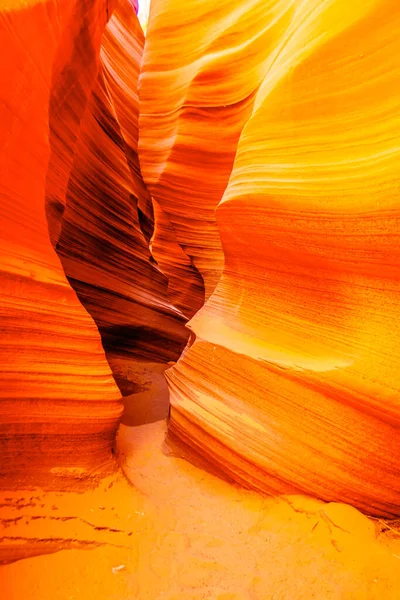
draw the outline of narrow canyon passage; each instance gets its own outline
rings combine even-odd
[[[400,327],[400,209],[398,160],[400,145],[400,8],[396,0],[327,0],[188,0],[183,7],[181,0],[11,0],[0,7],[0,87],[0,594],[8,600],[127,600],[201,600],[400,600]]]

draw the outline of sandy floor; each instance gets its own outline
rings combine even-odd
[[[326,504],[302,497],[271,499],[232,486],[178,458],[165,456],[161,449],[166,427],[163,421],[139,426],[121,425],[118,443],[122,465],[131,485],[120,475],[106,480],[95,490],[82,494],[28,492],[24,494],[6,493],[1,501],[4,537],[0,549],[21,556],[22,551],[53,552],[57,547],[70,549],[17,561],[0,568],[0,588],[6,600],[90,600],[118,600],[127,599],[154,600],[209,599],[222,600],[309,600],[314,599],[361,600],[400,600],[400,534],[385,529],[380,521],[371,521],[350,507],[337,504]]]

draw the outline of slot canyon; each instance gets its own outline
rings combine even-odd
[[[400,3],[394,0],[186,0],[0,0],[0,597],[11,600],[400,600],[400,118]]]

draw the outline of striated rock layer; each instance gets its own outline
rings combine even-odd
[[[130,0],[125,0],[119,3],[104,32],[101,51],[101,64],[96,85],[81,124],[80,134],[68,187],[66,208],[63,216],[57,250],[67,275],[79,298],[99,327],[107,357],[114,369],[114,359],[136,360],[166,363],[178,359],[186,343],[189,333],[184,326],[187,319],[168,299],[168,280],[158,267],[150,253],[149,244],[153,231],[153,213],[152,202],[141,177],[137,152],[137,131],[138,111],[137,82],[144,37]]]
[[[49,140],[51,149],[46,182],[46,211],[51,239],[54,247],[58,240],[61,228],[61,217],[65,208],[66,191],[75,154],[76,144],[80,134],[81,120],[85,112],[88,100],[96,80],[99,64],[99,49],[105,27],[117,0],[101,0],[103,1],[83,0],[72,4],[63,27],[58,33],[59,37],[53,61],[49,107]],[[62,0],[53,3],[55,9]]]
[[[0,56],[5,57],[0,68],[0,115],[1,129],[0,166],[1,196],[0,275],[1,284],[0,391],[0,437],[1,453],[0,486],[52,485],[56,481],[62,486],[93,473],[101,473],[111,463],[111,447],[121,411],[120,395],[107,364],[97,328],[78,300],[66,279],[60,261],[51,245],[45,211],[46,182],[57,180],[57,198],[62,203],[69,165],[64,156],[58,163],[54,156],[54,130],[49,134],[49,124],[53,123],[55,98],[62,96],[65,102],[57,103],[60,119],[70,124],[71,137],[65,140],[70,155],[86,100],[86,93],[75,76],[77,68],[88,83],[87,73],[94,71],[102,34],[108,17],[108,3],[104,0],[86,0],[77,2],[48,1],[2,12],[0,18]],[[49,161],[52,174],[48,175]]]
[[[400,332],[397,319],[400,310],[399,111],[400,10],[395,0],[371,0],[350,5],[343,0],[294,2],[280,1],[243,3],[238,7],[199,3],[178,19],[178,1],[155,2],[148,29],[149,41],[144,60],[152,67],[143,76],[143,86],[149,80],[143,106],[147,109],[156,81],[165,94],[158,129],[168,139],[164,145],[157,141],[146,116],[142,117],[143,170],[156,198],[167,213],[175,203],[170,222],[196,220],[188,177],[195,172],[199,190],[217,177],[219,148],[235,159],[228,184],[215,214],[226,259],[222,278],[203,309],[189,323],[196,339],[168,375],[172,403],[170,439],[179,439],[239,482],[269,493],[298,492],[349,503],[374,515],[400,515],[400,375]],[[250,104],[245,117],[234,117],[235,127],[217,144],[215,128],[202,126],[200,141],[197,116],[217,105],[229,83],[232,88],[217,122],[223,123],[228,110],[239,113]],[[156,51],[160,34],[166,30],[175,41],[164,45],[164,57]],[[188,44],[188,52],[177,46],[178,33]],[[203,160],[206,147],[213,155],[212,164]],[[240,120],[242,129],[237,149],[234,143]],[[201,83],[202,104],[198,101],[196,83]],[[162,74],[161,60],[171,68]],[[229,160],[222,169],[226,180]],[[185,238],[185,249],[193,242]]]
[[[395,0],[327,1],[257,0],[189,3],[184,12],[178,0],[153,0],[141,73],[139,78],[144,39],[130,1],[121,0],[102,36],[114,7],[105,0],[32,2],[0,14],[0,55],[8,57],[0,69],[0,179],[2,188],[0,249],[1,309],[0,439],[3,459],[0,486],[67,485],[108,469],[112,442],[121,411],[119,393],[108,367],[96,324],[121,389],[142,373],[161,391],[163,363],[176,360],[190,334],[183,326],[190,317],[191,339],[180,361],[168,373],[172,402],[169,442],[184,441],[189,451],[242,484],[269,493],[306,493],[331,501],[348,502],[370,514],[390,516],[400,515],[399,359],[400,331],[396,321],[400,305],[399,214],[399,9]]]
[[[229,0],[222,5],[205,2],[190,3],[183,12],[178,2],[153,0],[139,84],[140,108],[140,127],[139,144],[142,173],[151,193],[172,224],[178,241],[204,280],[206,299],[212,293],[222,272],[224,258],[215,218],[215,210],[225,190],[232,167],[240,131],[251,110],[254,88],[262,81],[262,73],[257,73],[254,80],[248,76],[253,70],[255,48],[260,46],[259,36],[264,22],[257,19],[263,14],[272,16],[261,3],[253,20],[242,21],[241,17],[246,11],[246,2],[238,7],[236,0]],[[251,82],[244,91],[240,86],[244,79]],[[186,280],[192,276],[187,271]],[[242,41],[242,47],[234,47]]]
[[[203,305],[205,292],[203,281],[198,271],[193,266],[190,260],[177,241],[175,230],[167,216],[158,203],[153,198],[154,218],[154,230],[151,242],[151,252],[162,271],[168,278],[168,296],[173,305],[180,310],[187,318],[191,318]]]

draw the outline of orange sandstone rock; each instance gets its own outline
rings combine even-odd
[[[66,274],[83,304],[98,325],[110,365],[115,357],[152,362],[167,362],[178,359],[186,343],[189,332],[184,326],[187,319],[168,299],[168,280],[157,266],[149,251],[148,240],[154,226],[151,200],[141,177],[137,153],[137,122],[138,118],[137,81],[142,48],[144,41],[143,34],[131,3],[125,0],[120,2],[107,26],[103,39],[101,56],[102,62],[96,87],[89,101],[88,108],[83,119],[68,188],[66,209],[63,216],[57,251],[61,258]]]
[[[61,218],[65,208],[66,192],[74,157],[76,144],[80,134],[80,125],[93,87],[96,81],[99,64],[99,50],[105,26],[112,13],[117,0],[105,1],[83,0],[71,4],[63,27],[60,31],[53,62],[49,108],[49,138],[51,150],[46,183],[46,211],[51,239],[55,247],[60,234]],[[63,2],[59,1],[54,7]]]
[[[268,492],[302,492],[333,501],[347,502],[373,515],[400,515],[400,478],[399,391],[400,333],[397,324],[400,302],[399,176],[398,167],[400,89],[399,85],[400,11],[395,0],[375,0],[353,4],[340,0],[324,3],[309,1],[301,3],[273,2],[266,4],[275,14],[274,20],[266,7],[260,23],[258,9],[266,3],[242,4],[239,28],[245,39],[226,36],[224,49],[212,55],[216,66],[208,91],[217,82],[234,81],[237,101],[251,94],[260,71],[263,77],[253,101],[252,110],[242,130],[229,183],[216,212],[225,258],[225,271],[214,293],[189,325],[197,339],[168,375],[172,398],[171,432],[241,483]],[[189,73],[192,82],[201,74],[206,57],[187,68],[187,56],[170,44],[172,70],[164,77],[174,79],[176,92],[185,83],[176,73]],[[248,60],[242,82],[230,74],[239,71],[232,54],[247,38],[252,21],[259,23],[259,45]],[[172,160],[160,151],[153,154],[154,194]],[[150,19],[149,37],[165,28],[172,1]],[[197,35],[197,46],[208,53],[210,30],[206,25]],[[186,137],[195,165],[198,139]],[[218,147],[211,132],[203,131],[209,148]],[[177,211],[187,211],[181,187]],[[169,104],[171,114],[181,106],[174,97]],[[147,62],[155,61],[150,41]],[[233,12],[223,30],[228,34]],[[261,48],[269,49],[266,63]],[[207,168],[203,168],[203,180],[208,178]]]
[[[7,485],[48,484],[51,477],[78,479],[106,465],[120,411],[119,396],[101,346],[98,330],[73,293],[51,244],[56,245],[67,274],[101,331],[110,360],[135,357],[163,362],[176,358],[186,341],[184,322],[203,302],[203,278],[208,302],[192,319],[190,345],[168,375],[172,397],[171,434],[236,481],[266,492],[304,492],[326,500],[346,502],[375,515],[400,515],[399,420],[399,332],[396,324],[399,307],[398,202],[399,9],[395,0],[367,0],[362,3],[277,0],[190,4],[185,12],[176,0],[153,0],[140,82],[140,167],[137,141],[139,64],[144,41],[129,1],[119,5],[104,37],[98,70],[101,36],[113,6],[102,0],[67,3],[55,0],[2,13],[0,54],[8,57],[0,73],[2,144],[0,178],[3,188],[0,274],[3,286],[0,403],[4,468],[1,476]],[[149,244],[161,267],[153,264]]]
[[[190,318],[201,308],[204,303],[204,288],[203,281],[198,272],[193,266],[189,258],[177,242],[175,231],[170,222],[166,214],[155,200],[153,200],[155,226],[151,244],[151,249],[152,253],[163,273],[168,276],[168,290],[169,298],[173,305],[181,310],[184,315]]]
[[[140,170],[138,151],[138,125],[139,113],[138,80],[144,45],[144,36],[134,9],[130,0],[120,0],[108,24],[103,37],[100,53],[100,58],[105,82],[121,132],[124,142],[124,151],[130,168],[132,172],[132,183],[137,201],[137,209],[141,228],[148,243],[153,232],[154,220],[151,198],[142,178]]]
[[[107,16],[107,1],[89,0],[84,2],[54,2],[31,3],[2,12],[0,18],[0,121],[1,125],[0,170],[1,192],[0,278],[1,282],[0,393],[1,487],[40,485],[66,485],[96,472],[101,473],[110,464],[111,448],[121,409],[120,396],[105,358],[97,328],[78,300],[68,283],[50,240],[45,211],[46,177],[49,182],[48,168],[58,169],[51,159],[51,145],[49,139],[49,125],[54,117],[52,102],[59,93],[60,85],[75,97],[79,87],[73,75],[82,57],[76,48],[89,48],[93,51],[85,55],[85,68],[93,70]],[[80,115],[71,113],[68,102],[59,106],[60,119],[74,121],[74,132]],[[71,25],[78,13],[84,21]],[[68,170],[68,162],[63,161],[57,167]]]
[[[249,116],[257,87],[262,82],[262,73],[253,72],[258,68],[256,50],[261,44],[266,47],[260,53],[268,56],[268,42],[259,39],[265,21],[258,18],[265,13],[265,19],[272,19],[273,13],[261,2],[252,19],[241,20],[241,15],[246,14],[246,5],[239,6],[235,0],[230,0],[222,5],[202,2],[192,3],[183,10],[179,2],[152,0],[151,9],[139,86],[140,108],[140,127],[139,144],[142,173],[152,195],[169,219],[176,232],[176,238],[204,280],[206,299],[212,293],[222,272],[224,258],[215,219],[215,210],[225,190],[232,167],[238,140],[243,124]]]

